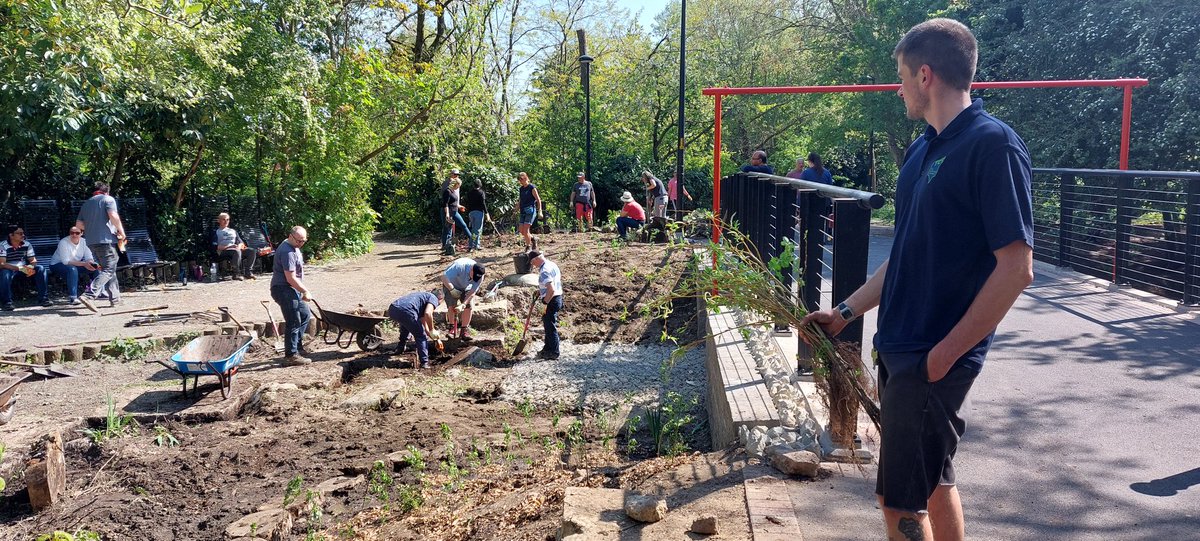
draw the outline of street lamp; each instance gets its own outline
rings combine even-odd
[[[585,150],[586,158],[584,171],[586,180],[595,182],[592,176],[592,159],[590,115],[590,64],[594,59],[587,54],[585,32],[583,29],[578,29],[577,34],[579,45],[580,55],[578,58],[581,68],[581,77],[585,98],[584,122],[585,126]]]

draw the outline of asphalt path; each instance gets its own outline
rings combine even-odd
[[[1178,313],[1166,301],[1146,301],[1122,292],[1099,288],[1085,276],[1036,263],[1036,282],[1023,293],[998,329],[996,340],[965,407],[968,426],[955,462],[970,539],[1003,540],[1200,540],[1200,313]],[[871,272],[886,258],[892,238],[873,234],[870,261]],[[874,311],[865,319],[865,335],[869,340],[875,330]],[[874,495],[866,494],[862,504],[874,507]]]

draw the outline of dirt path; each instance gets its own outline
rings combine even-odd
[[[548,539],[557,528],[565,486],[606,486],[660,493],[698,513],[712,505],[739,532],[740,487],[732,459],[712,454],[650,459],[653,437],[645,422],[633,426],[614,409],[536,408],[531,400],[509,401],[500,392],[514,365],[501,345],[504,327],[481,332],[478,341],[499,359],[445,371],[413,371],[409,359],[313,344],[315,364],[295,369],[280,366],[272,349],[260,341],[235,379],[234,397],[222,401],[210,377],[197,397],[182,399],[175,375],[156,364],[110,360],[71,364],[82,377],[36,382],[22,388],[21,408],[11,424],[0,427],[0,442],[26,442],[56,427],[65,431],[69,483],[63,502],[40,514],[32,513],[23,494],[21,445],[0,463],[0,475],[10,480],[0,502],[0,538],[28,538],[54,530],[99,532],[103,539],[223,539],[228,524],[265,506],[279,507],[293,485],[292,522],[287,538],[364,539]],[[543,246],[562,267],[569,301],[563,316],[566,343],[648,344],[661,337],[664,323],[641,312],[644,304],[669,290],[686,260],[686,251],[645,244],[619,248],[593,235],[564,235],[544,239]],[[427,243],[380,240],[371,255],[312,267],[308,280],[320,301],[346,310],[359,303],[376,310],[404,291],[433,286],[437,274],[449,261]],[[186,290],[131,293],[126,304],[135,307],[169,303],[173,312],[229,306],[235,314],[260,312],[268,283],[260,281],[189,285]],[[123,318],[21,313],[14,319],[25,319],[37,339],[85,339],[123,330]],[[691,448],[705,448],[703,402],[683,402],[667,414]],[[139,429],[119,428],[108,439],[83,437],[78,427],[99,428],[110,396],[118,411],[140,419]],[[511,247],[483,249],[477,258],[500,269],[511,270]],[[670,316],[665,329],[686,339],[692,331],[685,309]],[[162,325],[163,336],[196,329],[185,325]],[[343,370],[346,362],[380,365],[362,372]],[[367,392],[367,407],[346,407],[346,401]],[[518,304],[529,291],[513,288],[504,294]],[[165,357],[172,351],[158,350],[149,357]],[[672,524],[673,538],[687,537]],[[17,344],[6,331],[3,344]]]

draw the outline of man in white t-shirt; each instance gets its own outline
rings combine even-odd
[[[557,264],[549,260],[540,252],[535,250],[528,253],[531,268],[539,269],[539,290],[540,300],[547,305],[542,319],[545,333],[545,344],[537,357],[552,360],[557,359],[560,354],[560,338],[558,330],[558,314],[563,307],[563,290],[560,270]]]
[[[69,304],[76,305],[80,303],[79,299],[78,284],[81,272],[83,272],[89,283],[95,278],[100,268],[86,243],[82,241],[82,231],[77,227],[72,227],[68,236],[60,240],[50,262],[50,271],[55,274],[61,276],[67,284]]]

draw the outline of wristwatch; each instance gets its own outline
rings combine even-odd
[[[837,305],[836,309],[839,313],[847,322],[851,321],[857,317],[853,310],[844,302],[842,302]]]

